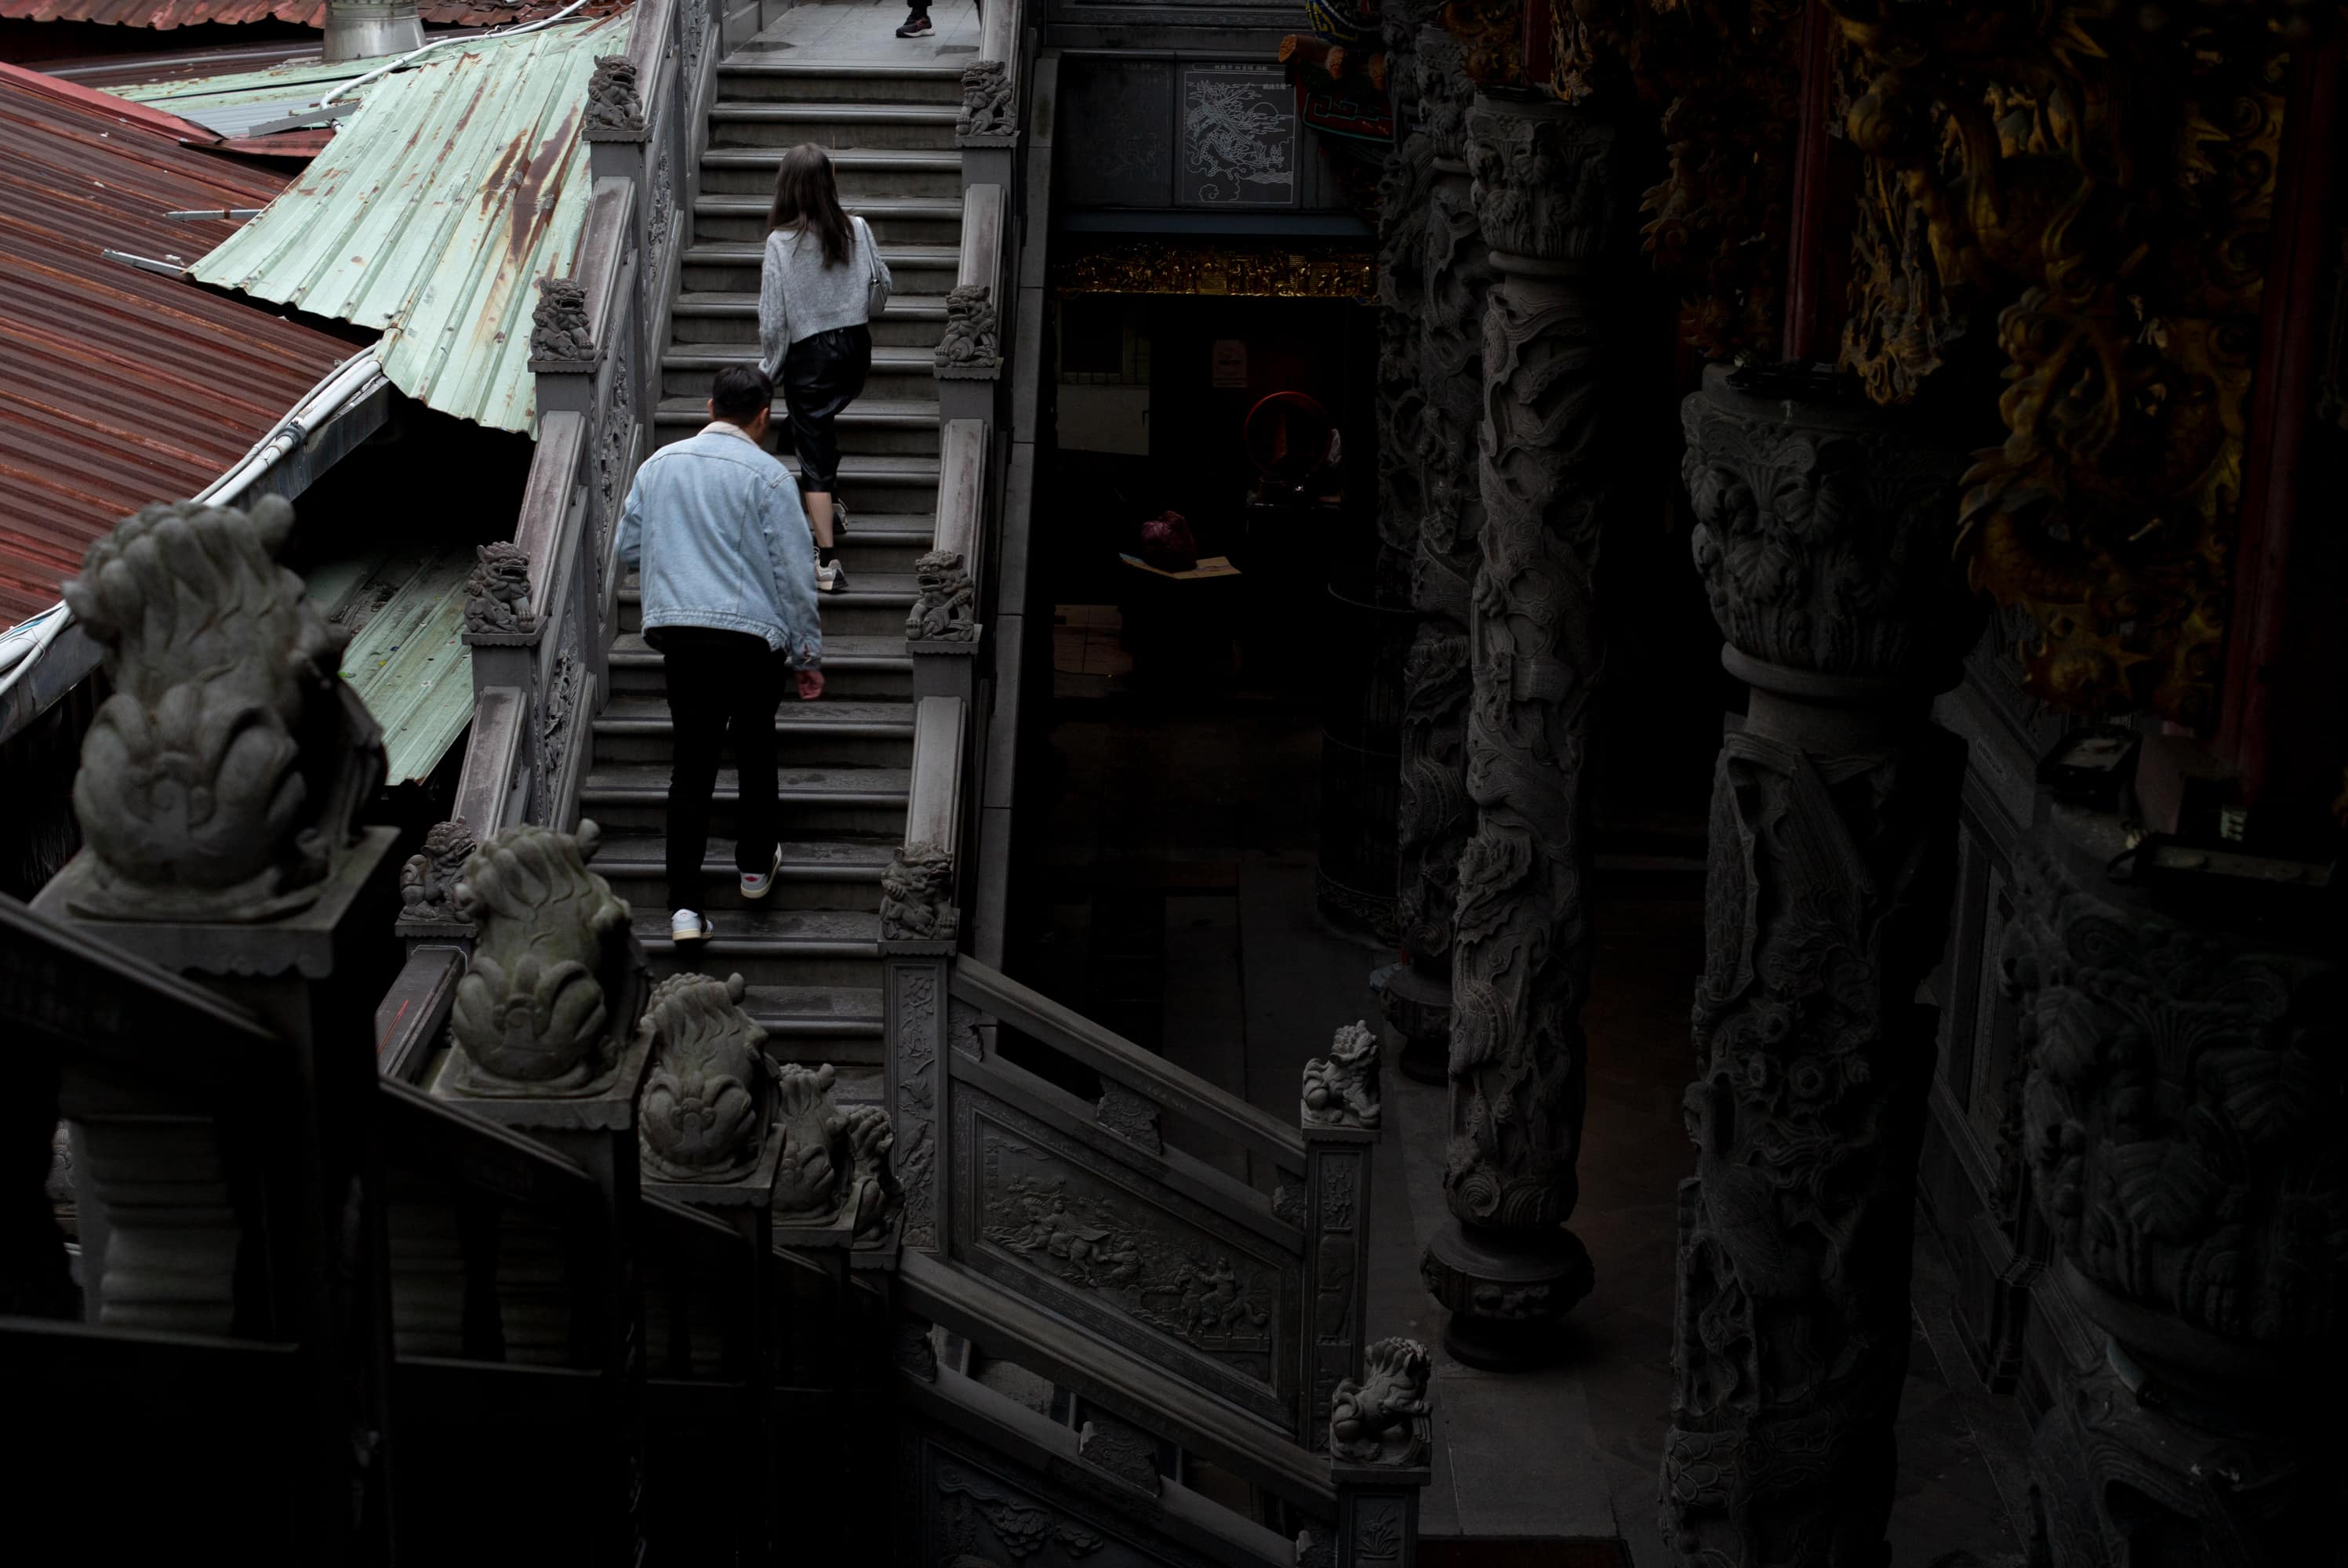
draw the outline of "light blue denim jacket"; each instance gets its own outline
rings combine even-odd
[[[822,639],[815,584],[816,548],[792,477],[783,465],[731,425],[713,423],[693,437],[658,450],[638,468],[625,503],[617,548],[623,567],[642,567],[643,625],[716,628],[759,635],[802,671],[821,666]]]

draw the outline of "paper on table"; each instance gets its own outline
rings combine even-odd
[[[1240,575],[1240,570],[1224,557],[1202,558],[1193,569],[1177,572],[1165,570],[1129,554],[1121,554],[1120,559],[1128,565],[1152,574],[1178,580],[1220,578]]]

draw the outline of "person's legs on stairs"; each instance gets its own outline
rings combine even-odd
[[[730,682],[728,726],[737,769],[738,811],[736,866],[745,876],[767,877],[773,873],[780,834],[775,723],[788,674],[784,655],[760,648],[760,656],[734,670]]]
[[[672,777],[664,819],[667,891],[670,909],[704,912],[705,895],[700,868],[706,844],[720,751],[726,729],[733,676],[726,668],[722,643],[711,640],[734,636],[747,643],[756,641],[746,636],[686,628],[663,629],[664,681],[673,729]]]

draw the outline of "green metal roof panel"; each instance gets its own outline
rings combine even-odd
[[[362,59],[329,64],[313,58],[284,63],[263,69],[108,87],[107,91],[133,101],[147,103],[184,116],[213,108],[222,108],[262,104],[289,103],[288,114],[314,104],[326,91],[381,66],[381,59]]]
[[[198,280],[385,332],[376,354],[392,384],[427,405],[491,427],[535,434],[534,383],[527,365],[535,278],[571,272],[589,203],[591,179],[582,126],[594,57],[624,52],[630,16],[624,14],[502,39],[490,36],[453,46],[364,88],[362,105],[286,192],[191,270]]]
[[[357,691],[382,729],[388,759],[387,780],[393,784],[425,779],[460,736],[472,716],[474,703],[469,651],[462,641],[466,586],[473,563],[472,550],[461,548],[420,556],[402,551],[373,569],[369,589],[390,593],[354,635],[342,659],[342,676]],[[313,595],[336,590],[314,573],[310,585]]]

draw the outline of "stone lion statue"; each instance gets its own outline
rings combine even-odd
[[[757,1166],[765,1132],[757,1105],[767,1033],[741,1007],[747,983],[738,972],[723,980],[689,971],[671,977],[654,988],[638,1030],[650,1046],[651,1069],[638,1102],[639,1147],[646,1171],[673,1181],[721,1182],[739,1179]]]
[[[1308,1060],[1303,1075],[1302,1116],[1306,1122],[1316,1125],[1375,1128],[1380,1124],[1379,1047],[1376,1036],[1363,1020],[1338,1029],[1334,1035],[1329,1057]]]
[[[968,641],[975,637],[974,589],[960,552],[942,549],[923,553],[916,561],[917,597],[907,620],[907,638],[919,641]]]
[[[631,965],[625,946],[629,908],[587,865],[600,843],[600,829],[584,820],[574,835],[528,824],[493,835],[472,856],[456,889],[458,910],[479,926],[471,963],[453,999],[452,1029],[458,1047],[488,1081],[462,1083],[468,1092],[499,1092],[499,1083],[559,1093],[587,1091],[610,1068],[613,1003],[622,999]]]
[[[924,843],[906,845],[882,872],[881,932],[886,939],[951,941],[957,936],[959,914],[952,899],[953,858],[938,845]]]
[[[842,1113],[852,1167],[847,1204],[853,1214],[852,1233],[859,1239],[884,1235],[902,1209],[902,1191],[892,1171],[893,1132],[888,1112],[877,1104],[852,1105]]]
[[[829,1063],[814,1068],[787,1062],[779,1068],[777,1116],[784,1127],[784,1145],[771,1210],[776,1219],[811,1225],[827,1224],[839,1214],[845,1198],[852,1155],[847,1138],[848,1122],[831,1101],[837,1071]]]
[[[479,846],[463,820],[458,819],[437,824],[428,830],[421,850],[404,864],[401,878],[403,906],[400,919],[411,922],[452,922],[460,918],[456,907],[456,887],[465,866]]]
[[[63,585],[63,596],[82,630],[99,644],[110,695],[86,735],[71,798],[90,856],[87,885],[71,897],[76,912],[100,917],[247,922],[275,918],[313,903],[335,854],[354,841],[357,815],[382,779],[380,731],[338,671],[343,640],[278,559],[294,526],[292,506],[271,497],[244,510],[187,502],[147,507],[89,547],[81,573]]]
[[[1329,1449],[1334,1457],[1359,1463],[1408,1465],[1422,1460],[1430,1434],[1425,1422],[1429,1411],[1427,1389],[1432,1360],[1426,1348],[1415,1340],[1396,1337],[1375,1342],[1365,1351],[1365,1376],[1362,1380],[1344,1379],[1333,1394]]]

